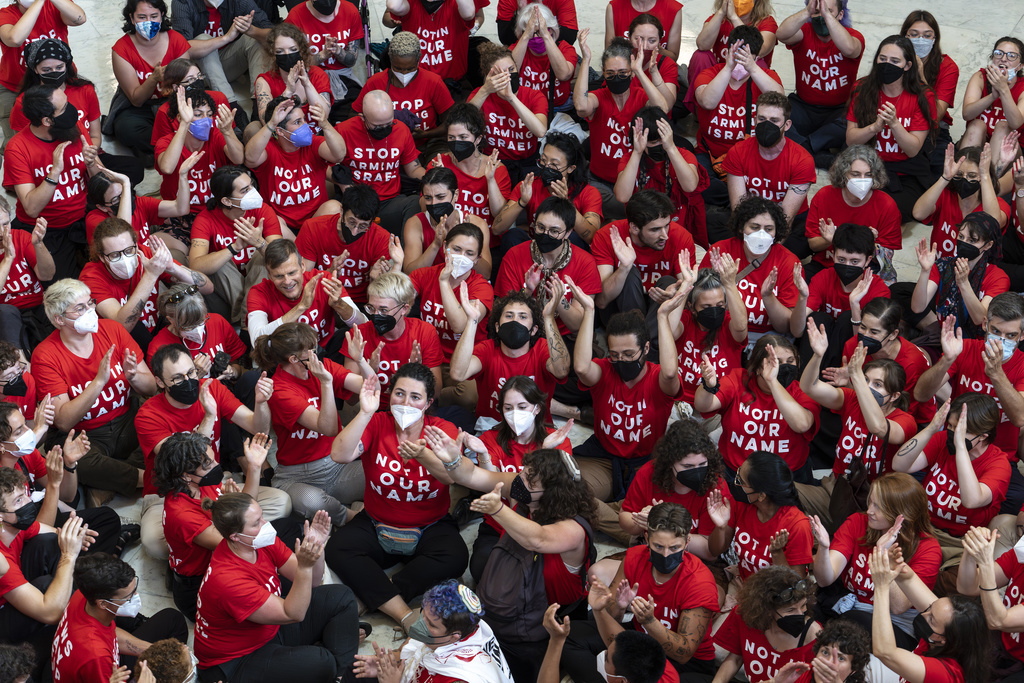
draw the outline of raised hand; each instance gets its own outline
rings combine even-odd
[[[897,517],[893,525],[880,537],[876,543],[876,547],[887,551],[895,544],[897,540],[905,518],[900,513]]]
[[[714,388],[717,384],[717,372],[707,353],[702,353],[701,358],[700,370],[703,382],[707,387]]]
[[[355,326],[345,333],[346,347],[349,357],[356,360],[363,358],[363,354],[365,347],[365,341],[358,326]]]
[[[181,163],[178,172],[180,176],[187,177],[189,173],[199,162],[205,154],[205,151],[200,150],[193,153]]]
[[[778,671],[772,681],[772,683],[794,683],[810,669],[810,665],[804,662],[790,661],[783,665]]]
[[[611,245],[616,258],[622,267],[629,268],[635,263],[636,257],[636,252],[631,239],[623,239],[617,229],[610,230]]]
[[[70,517],[58,531],[58,542],[62,555],[73,562],[78,556],[83,548],[88,527],[73,511]]]
[[[612,591],[599,579],[595,576],[589,576],[588,602],[589,606],[596,612],[607,608],[612,602],[614,598]]]
[[[64,152],[70,143],[68,140],[59,144],[54,150],[52,158],[52,167],[50,173],[59,179],[64,169]]]
[[[764,360],[760,369],[760,373],[763,379],[770,384],[773,380],[777,380],[780,364],[777,356],[774,350],[774,347],[769,344],[768,353]]]
[[[535,177],[534,173],[530,171],[519,184],[520,198],[520,206],[524,205],[528,206],[533,197],[533,184]]]
[[[830,219],[821,218],[819,221],[819,228],[820,236],[826,240],[827,242],[831,244],[833,240],[836,228],[834,222]]]
[[[725,527],[728,525],[731,513],[731,504],[729,499],[725,498],[719,489],[713,489],[710,493],[707,499],[706,505],[709,517],[718,528]]]
[[[946,421],[950,408],[950,401],[948,400],[941,404],[927,427],[934,433],[942,432],[945,429]]]
[[[813,353],[817,356],[821,357],[828,351],[828,337],[824,325],[815,326],[813,320],[809,317],[807,321],[807,338]]]
[[[311,522],[307,521],[304,525],[304,538],[313,540],[325,545],[331,534],[331,517],[325,510],[318,510],[315,514]]]
[[[210,383],[206,382],[200,387],[199,398],[199,402],[203,409],[205,414],[212,417],[217,415],[218,409],[217,403],[210,390]]]
[[[47,472],[47,486],[59,491],[64,475],[64,468],[65,464],[61,447],[56,445],[45,455],[45,464]]]
[[[556,448],[567,439],[575,420],[571,418],[559,428],[546,436],[542,443],[541,448],[547,449]]]
[[[111,362],[115,347],[111,346],[101,360],[94,381],[96,381],[103,385],[110,379]]]
[[[863,376],[863,367],[867,354],[866,348],[862,342],[858,342],[848,363],[847,368],[850,375],[854,377],[859,376]]]
[[[792,275],[794,284],[798,291],[800,297],[806,299],[809,295],[809,288],[807,283],[803,276],[802,264],[798,261],[794,266]]]
[[[765,279],[762,284],[761,290],[762,300],[770,296],[774,296],[774,290],[778,280],[778,268],[774,266]]]
[[[493,490],[483,494],[482,496],[471,502],[470,507],[473,511],[488,515],[494,515],[501,509],[504,504],[501,499],[501,490],[503,487],[503,482],[498,482],[495,486]]]
[[[367,414],[371,414],[376,413],[380,405],[380,385],[376,375],[364,379],[359,396],[359,401],[360,411]]]
[[[434,426],[426,426],[423,432],[424,440],[426,445],[438,458],[444,462],[451,463],[457,461],[461,456],[461,449],[456,441],[445,432],[439,428]]]
[[[185,93],[185,87],[178,85],[176,91],[176,96],[178,107],[178,117],[181,123],[187,127],[194,119],[194,112],[191,98],[186,98]]]
[[[916,254],[922,272],[930,272],[935,263],[937,256],[937,243],[932,243],[930,249],[928,239],[922,239],[916,247]]]
[[[225,103],[218,106],[215,124],[224,135],[233,134],[233,127],[235,110],[230,108]]]
[[[956,320],[955,316],[947,316],[942,322],[940,337],[940,343],[943,354],[951,360],[955,360],[963,350],[963,329],[956,326]]]
[[[422,350],[420,342],[418,340],[414,340],[412,344],[409,361],[411,363],[422,363]]]
[[[261,246],[263,242],[263,225],[264,219],[260,218],[257,224],[251,219],[243,216],[233,222],[234,236],[235,240],[241,241],[253,247]]]
[[[35,416],[35,421],[37,425],[41,422],[49,427],[53,425],[53,421],[55,417],[55,408],[52,401],[52,396],[48,392],[37,405]]]
[[[402,442],[399,446],[399,454],[404,463],[413,460],[419,460],[420,456],[425,452],[426,447],[424,439],[410,440]]]
[[[250,439],[243,440],[243,453],[251,469],[262,470],[262,464],[266,461],[271,445],[271,439],[266,433],[257,433]]]
[[[814,537],[817,541],[819,546],[819,550],[827,551],[830,546],[831,539],[828,533],[818,515],[813,515],[810,519],[811,526]]]
[[[780,552],[784,550],[788,544],[789,537],[788,533],[788,529],[782,529],[772,536],[769,545],[770,552]]]
[[[971,267],[967,259],[965,258],[956,258],[954,262],[954,277],[957,284],[961,290],[966,287],[970,287],[970,283],[969,279]]]
[[[646,150],[648,141],[648,132],[640,118],[638,118],[634,121],[633,132],[633,153],[640,155]],[[612,230],[612,233],[616,233],[616,230]]]
[[[307,366],[309,373],[322,383],[333,383],[334,378],[331,372],[314,352],[311,352],[307,361]]]
[[[264,370],[258,380],[256,385],[255,402],[257,405],[268,402],[273,393],[273,379],[267,376],[267,374]]]
[[[583,28],[578,35],[577,41],[581,51],[581,56],[585,62],[589,62],[592,57],[591,49],[587,43],[587,38],[589,37],[590,29],[588,28]]]
[[[542,623],[551,638],[564,640],[568,637],[570,629],[570,617],[565,615],[560,623],[556,617],[557,610],[561,607],[558,603],[550,604],[545,612]]]
[[[628,580],[624,578],[620,582],[616,587],[615,594],[616,604],[623,610],[629,607],[637,596],[639,587],[639,583],[630,584]]]
[[[329,112],[321,103],[317,101],[310,104],[309,109],[309,117],[322,129],[323,129],[330,125],[328,120]]]
[[[69,467],[73,467],[85,454],[89,452],[91,445],[88,437],[85,431],[80,432],[75,437],[75,430],[72,429],[66,437],[62,451],[64,463]]]
[[[582,291],[569,276],[565,276],[565,283],[569,288],[573,295],[573,299],[581,304],[585,310],[594,310],[594,301],[592,297]]]
[[[860,303],[869,290],[875,276],[873,272],[869,269],[865,269],[861,279],[850,293],[850,303],[860,308]]]
[[[537,287],[540,285],[542,277],[542,270],[539,264],[535,263],[534,262],[526,272],[524,278],[524,287],[528,293],[532,294],[536,292]]]
[[[546,316],[553,317],[556,311],[556,307],[563,302],[566,290],[565,285],[554,272],[544,282],[545,295],[548,297],[542,312]]]
[[[323,554],[324,545],[322,542],[318,543],[315,539],[307,537],[300,541],[296,539],[295,544],[295,555],[300,569],[312,569]]]

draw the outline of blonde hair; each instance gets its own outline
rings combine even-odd
[[[51,324],[56,325],[56,317],[64,315],[74,300],[84,296],[91,295],[91,290],[87,285],[77,279],[65,278],[55,282],[46,289],[43,301],[45,313]]]
[[[409,277],[401,272],[390,272],[382,275],[368,285],[367,290],[367,296],[391,299],[402,304],[411,305],[415,299],[416,292]]]

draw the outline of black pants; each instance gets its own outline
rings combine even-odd
[[[518,183],[524,179],[526,175],[532,172],[537,172],[539,169],[537,162],[539,155],[539,147],[537,152],[527,158],[518,160],[506,160],[502,161],[508,172],[511,186],[515,187]]]
[[[112,171],[126,175],[129,179],[133,188],[141,182],[144,178],[145,172],[145,168],[141,161],[135,157],[124,155],[115,155],[103,152],[99,155],[99,159],[104,167]]]
[[[513,681],[517,683],[521,681],[532,682],[537,680],[547,647],[547,641],[531,642],[510,642],[503,638],[497,637],[502,652],[509,666]]]
[[[351,667],[358,648],[358,609],[354,595],[348,586],[334,584],[315,587],[304,619],[298,623],[281,626],[275,637],[254,652],[221,665],[198,671],[201,683],[211,683],[215,681],[257,683],[332,681],[346,674]]]
[[[41,283],[44,288],[48,287],[51,282],[66,278],[72,278],[77,279],[81,269],[79,262],[79,255],[83,262],[88,259],[84,218],[67,226],[58,228],[49,226],[43,240],[44,245],[53,258],[55,265],[55,274],[53,280]],[[11,221],[12,228],[26,231],[31,233],[34,228],[34,224],[23,223],[12,214]]]
[[[51,333],[54,329],[46,317],[42,304],[32,308],[20,309],[8,304],[2,304],[0,308],[0,340],[6,341],[23,350],[28,358],[36,346]]]
[[[139,107],[128,106],[117,115],[113,123],[114,131],[114,137],[120,142],[137,152],[146,152],[152,154],[154,149],[151,143],[152,133],[155,121],[155,114],[153,105],[148,102]]]
[[[405,222],[419,212],[418,196],[398,195],[390,199],[382,201],[378,213],[381,226],[404,242],[404,228]]]
[[[501,537],[495,529],[484,521],[478,527],[478,533],[473,545],[469,568],[471,575],[476,583],[479,584],[482,574],[492,550]]]
[[[783,244],[788,249],[796,255],[800,261],[812,255],[806,235],[806,227],[807,211],[795,215],[790,228],[790,232]]]
[[[729,208],[730,204],[727,185],[725,181],[720,179],[712,169],[712,163],[710,155],[706,151],[695,155],[696,160],[707,172],[710,179],[710,185],[701,193],[706,205]]]
[[[656,356],[658,352],[658,333],[657,312],[660,306],[651,299],[642,278],[640,271],[634,266],[630,270],[618,296],[599,312],[601,324],[606,327],[612,316],[620,312],[638,311],[644,315],[651,346],[651,352]],[[677,279],[673,276],[666,275],[660,278],[654,285],[664,290],[674,284]]]
[[[913,220],[913,207],[916,202],[932,183],[931,178],[921,178],[915,175],[899,174],[889,170],[889,184],[886,188],[886,191],[896,203],[901,215],[901,219],[903,223]]]
[[[448,514],[424,530],[414,553],[409,556],[385,553],[378,540],[375,527],[368,514],[364,510],[333,534],[325,549],[326,563],[371,611],[398,595],[407,602],[444,580],[461,577],[468,564],[468,549],[453,518]],[[404,561],[404,567],[389,579],[384,570]]]
[[[574,368],[570,366],[566,381],[556,385],[552,395],[554,399],[566,405],[579,407],[593,404],[593,400],[589,390],[582,390],[579,385],[579,378]],[[576,341],[575,334],[562,337],[569,355],[573,358]]]
[[[822,359],[820,366],[822,370],[826,368],[843,366],[843,344],[855,334],[852,324],[852,315],[850,311],[842,312],[836,320],[828,313],[821,311],[812,312],[810,317],[816,328],[823,326],[830,343]],[[805,367],[813,355],[806,328],[798,341],[798,351],[801,362],[801,367]]]
[[[806,103],[794,93],[788,96],[792,106],[791,120],[793,124],[786,134],[788,138],[800,144],[812,154],[823,152],[827,152],[831,149],[845,147],[846,122],[845,122],[846,106],[832,107],[823,107]]]
[[[115,622],[117,627],[126,631],[138,639],[151,643],[170,638],[174,638],[187,645],[189,635],[187,623],[183,615],[173,608],[166,608],[149,617],[140,615],[133,618],[116,617]],[[120,652],[120,665],[126,666],[132,671],[137,661],[137,657]]]

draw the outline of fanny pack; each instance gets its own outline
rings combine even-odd
[[[372,520],[378,540],[385,553],[390,554],[410,556],[415,553],[419,541],[425,528],[408,528],[389,525]]]

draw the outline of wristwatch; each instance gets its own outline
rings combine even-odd
[[[1014,195],[1016,199],[1024,199],[1024,188],[1018,188],[1015,193],[1015,195]]]
[[[227,250],[233,255],[237,255],[239,254],[241,250],[236,250],[233,245],[233,242],[227,246]]]

